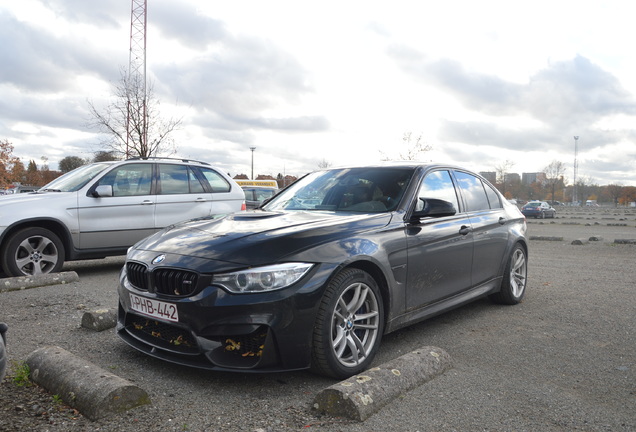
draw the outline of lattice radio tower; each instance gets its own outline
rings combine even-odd
[[[132,89],[141,91],[142,101],[141,113],[138,113],[138,120],[141,120],[141,124],[135,126],[140,128],[141,149],[146,148],[147,139],[146,74],[146,48],[147,0],[132,0],[131,12],[130,42],[128,75],[127,79],[129,87],[128,92]],[[130,157],[130,144],[133,139],[133,125],[131,121],[132,110],[130,93],[128,93],[127,131],[126,152],[126,157]]]

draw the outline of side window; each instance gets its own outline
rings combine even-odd
[[[231,190],[231,186],[224,177],[217,172],[211,169],[207,168],[199,168],[201,172],[208,182],[211,188],[213,193],[224,192],[228,192]]]
[[[159,171],[160,191],[161,195],[172,194],[188,194],[190,190],[189,184],[188,167],[184,165],[164,164],[158,164]]]
[[[455,171],[455,175],[458,181],[459,186],[465,199],[468,212],[491,209],[489,203],[482,181],[478,178],[465,172]]]
[[[204,193],[204,187],[196,176],[192,169],[188,168],[188,177],[189,183],[190,193]]]
[[[419,198],[430,199],[438,199],[450,202],[452,203],[455,209],[459,210],[458,201],[454,185],[449,172],[444,170],[445,171],[437,171],[427,174],[422,183],[418,195],[418,201],[416,205],[416,210],[421,210],[423,203]]]
[[[123,196],[128,196],[149,195],[151,190],[152,170],[152,164],[128,164],[114,169],[111,171],[99,181],[99,185],[112,185],[114,197]]]
[[[502,205],[499,196],[495,190],[489,185],[484,183],[484,185],[490,206],[491,209],[502,208]]]

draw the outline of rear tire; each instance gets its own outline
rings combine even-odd
[[[370,365],[378,350],[384,327],[384,315],[382,299],[377,283],[369,274],[359,269],[352,268],[344,270],[335,276],[327,288],[319,307],[313,334],[312,353],[312,372],[338,379],[344,379],[366,370]]]
[[[520,303],[524,296],[526,288],[527,278],[527,255],[523,245],[517,244],[513,249],[505,269],[500,291],[490,295],[490,299],[495,302],[500,304],[513,305]]]
[[[43,228],[32,227],[20,230],[9,237],[3,252],[2,265],[5,273],[9,276],[31,276],[50,273],[59,272],[63,266],[65,254],[64,246],[58,236],[52,232]]]

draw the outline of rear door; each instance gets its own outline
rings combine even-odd
[[[472,286],[477,286],[498,276],[501,268],[508,243],[508,220],[498,193],[488,184],[484,182],[479,178],[469,173],[461,171],[454,171],[455,176],[473,229],[474,245],[474,252],[472,270]]]
[[[241,211],[245,202],[245,193],[236,183],[228,181],[222,174],[211,168],[203,167],[196,167],[195,171],[201,179],[204,186],[210,190],[212,203],[211,206],[211,214],[215,215],[226,214]]]
[[[160,229],[178,222],[210,215],[212,210],[213,200],[212,193],[206,189],[191,167],[180,164],[157,163],[157,190],[155,220],[155,228]]]

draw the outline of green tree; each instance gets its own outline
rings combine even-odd
[[[87,161],[77,156],[68,156],[59,161],[58,166],[59,170],[63,173],[69,172],[87,163]]]
[[[41,174],[38,169],[36,162],[34,160],[30,160],[27,166],[26,175],[27,183],[31,185],[42,185],[42,181]]]
[[[92,160],[93,162],[114,161],[119,160],[119,159],[116,154],[112,151],[96,151]]]

